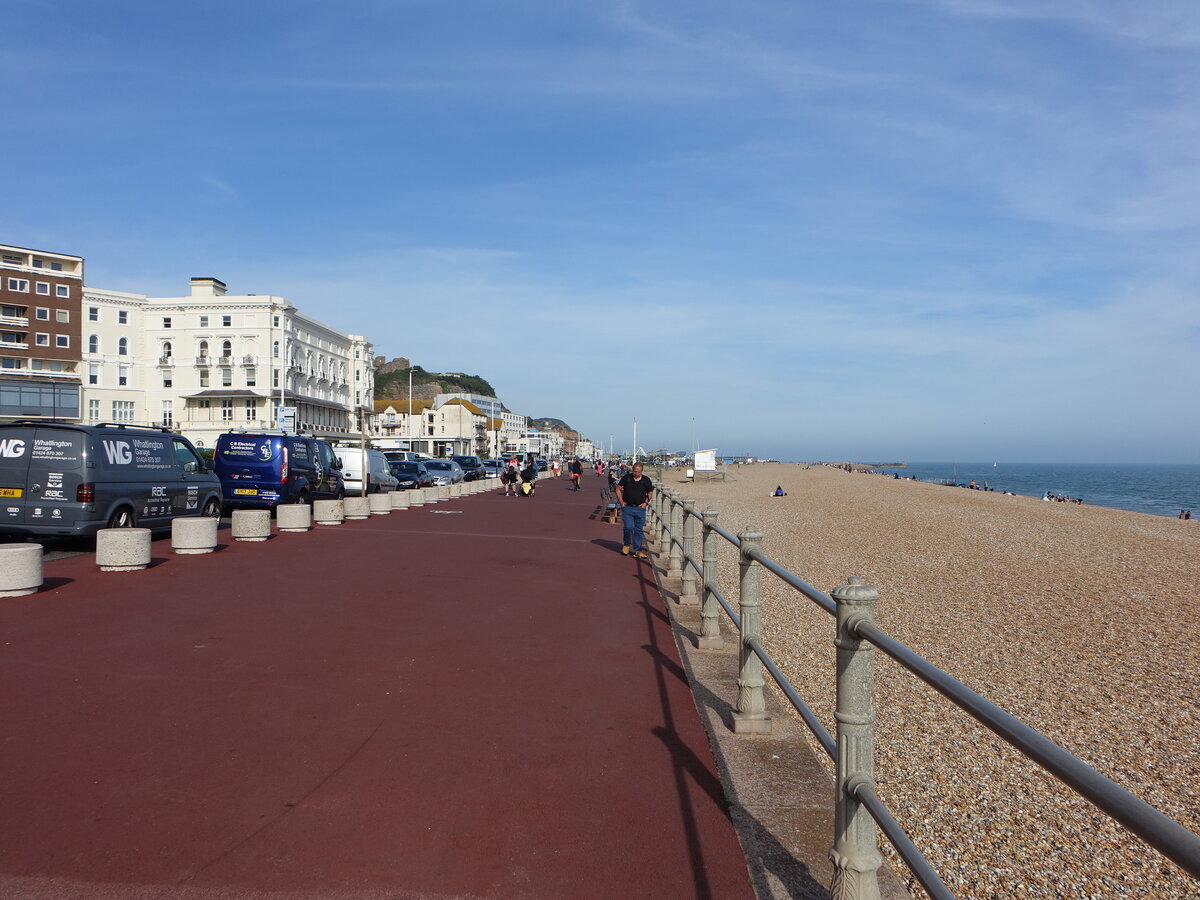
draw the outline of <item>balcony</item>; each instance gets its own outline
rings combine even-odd
[[[0,349],[13,349],[26,350],[30,347],[27,342],[17,341],[0,340]]]
[[[222,366],[232,366],[234,358],[231,356],[220,356],[218,362],[218,364]]]
[[[207,356],[197,356],[195,359],[195,365],[200,366],[209,366],[211,358]]]
[[[0,325],[6,326],[19,327],[23,328],[29,326],[29,321],[28,317],[0,315]]]
[[[158,364],[161,368],[162,366],[169,367],[174,365],[173,357],[169,355],[159,357]]]
[[[253,366],[257,364],[257,357],[250,355],[244,355],[242,358],[242,365],[247,366]]]

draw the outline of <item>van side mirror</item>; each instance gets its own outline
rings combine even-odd
[[[335,469],[341,470],[344,466],[340,457],[335,457],[333,463]]]

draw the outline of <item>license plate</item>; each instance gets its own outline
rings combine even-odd
[[[234,495],[248,495],[252,496],[257,495],[258,492],[257,489],[239,488],[234,490]]]
[[[23,494],[23,489],[19,488],[0,488],[0,497],[21,497]]]

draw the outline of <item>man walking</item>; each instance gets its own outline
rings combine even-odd
[[[623,539],[622,554],[628,555],[632,552],[640,559],[646,559],[647,555],[644,548],[644,528],[648,504],[653,488],[651,480],[643,475],[643,466],[641,462],[635,462],[631,473],[624,476],[617,484],[616,491],[621,507],[623,526]]]
[[[576,457],[570,465],[571,478],[573,485],[573,490],[578,491],[580,488],[580,484],[582,473],[582,461]]]

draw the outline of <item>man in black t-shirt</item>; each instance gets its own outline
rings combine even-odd
[[[644,536],[643,532],[649,499],[653,491],[653,485],[649,478],[643,475],[643,465],[639,462],[634,462],[632,473],[624,476],[618,483],[616,489],[617,496],[622,508],[623,532],[622,554],[629,555],[632,550],[639,559],[646,559],[647,555],[644,549]]]

